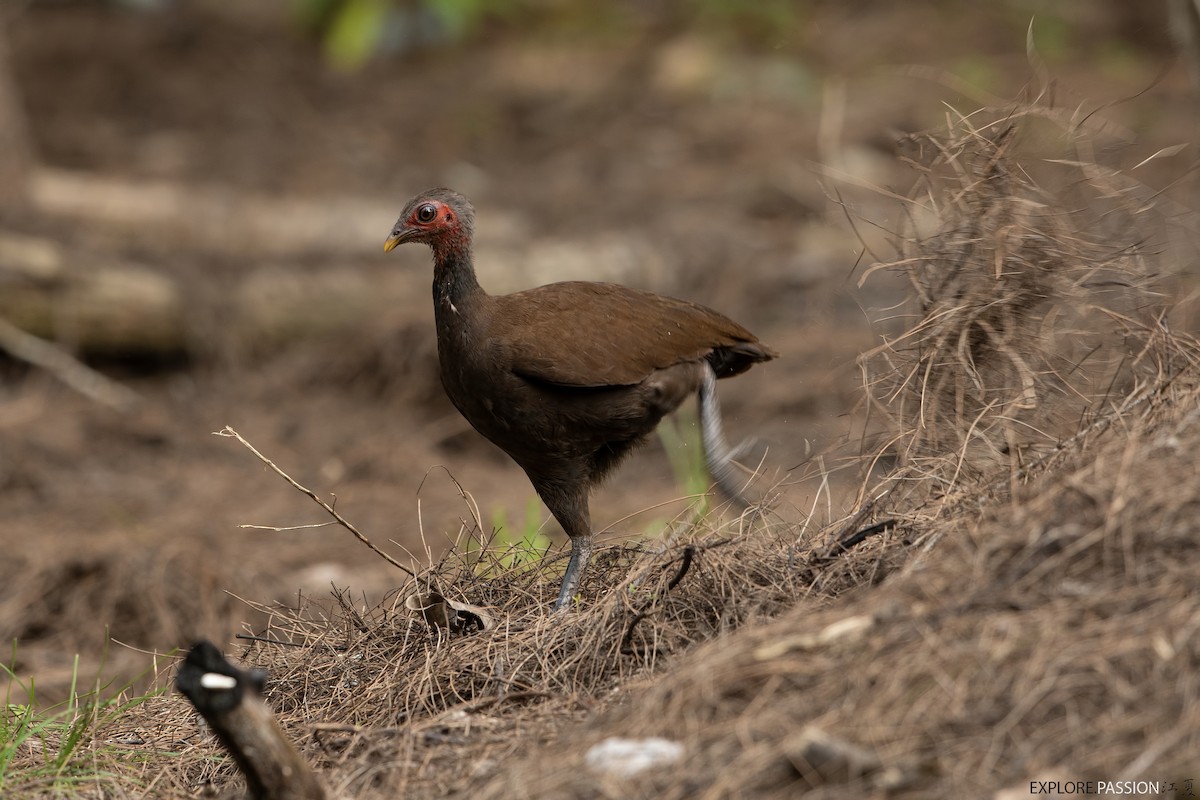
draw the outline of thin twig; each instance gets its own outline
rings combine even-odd
[[[671,591],[677,586],[689,570],[695,555],[696,549],[695,545],[686,545],[684,549],[680,566],[676,574],[668,583],[665,591]]]
[[[329,504],[320,499],[314,492],[300,484],[268,458],[261,453],[235,430],[229,425],[212,435],[235,438],[261,461],[296,489],[309,497],[319,505],[343,527],[353,534],[357,539],[382,558],[411,577],[416,579],[416,573],[399,562],[393,557],[376,546],[351,523],[344,518]]]
[[[286,532],[300,530],[320,528],[336,524],[335,522],[324,522],[320,523],[315,523],[291,526],[275,526],[252,524],[241,524],[237,527],[244,529],[263,530],[267,530],[275,532]]]
[[[837,541],[823,554],[817,557],[816,561],[823,563],[832,559],[837,556],[845,553],[872,536],[884,533],[896,527],[898,521],[894,519],[887,519],[857,531]]]
[[[621,651],[622,655],[636,655],[631,642],[634,631],[637,625],[648,616],[649,612],[656,600],[652,600],[636,613],[630,621],[622,638]],[[668,583],[664,595],[675,588],[686,575],[690,568],[698,549],[696,545],[689,544],[684,547],[680,565],[676,573]]]
[[[467,713],[475,713],[489,707],[505,702],[514,702],[537,699],[545,699],[555,697],[550,692],[530,690],[505,693],[495,697],[487,698],[473,704],[469,704],[465,708],[452,710],[461,710]]]
[[[297,643],[280,640],[268,637],[239,633],[235,635],[235,639],[265,643],[273,645],[301,648],[309,646],[304,643]]]

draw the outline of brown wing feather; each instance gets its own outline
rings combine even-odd
[[[774,357],[775,353],[760,343],[752,333],[723,315],[704,306],[612,284],[585,282],[562,282],[495,298],[496,304],[489,331],[492,342],[503,342],[511,370],[526,379],[565,386],[592,387],[638,384],[656,370],[707,357],[719,350],[720,362],[713,365],[722,377],[742,372],[753,363]]]

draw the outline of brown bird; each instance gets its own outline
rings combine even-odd
[[[593,548],[588,498],[591,489],[693,392],[697,393],[707,467],[723,492],[740,501],[731,463],[734,454],[723,436],[715,388],[716,379],[733,376],[778,355],[739,324],[704,306],[608,283],[560,282],[506,295],[490,296],[479,286],[473,263],[474,208],[464,196],[447,189],[433,189],[416,196],[406,206],[383,246],[386,253],[403,243],[418,242],[431,246],[434,260],[433,294],[441,378],[448,396],[466,419],[524,469],[538,494],[570,538],[572,551],[554,610],[566,608],[578,585]]]

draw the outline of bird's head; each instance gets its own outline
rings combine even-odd
[[[474,209],[467,198],[449,189],[432,189],[414,197],[405,207],[384,244],[384,251],[389,252],[401,244],[412,242],[425,243],[433,249],[436,257],[455,251],[463,253],[469,250],[474,230]]]

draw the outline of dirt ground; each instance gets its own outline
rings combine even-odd
[[[865,475],[892,465],[858,458],[878,451],[885,426],[867,413],[858,358],[901,324],[889,318],[906,282],[881,273],[858,285],[870,264],[895,256],[892,234],[907,222],[901,202],[918,176],[896,151],[894,134],[935,126],[954,114],[1036,91],[1038,77],[1025,52],[1025,29],[1038,4],[1002,4],[957,18],[935,4],[812,4],[801,34],[766,46],[732,42],[682,22],[611,39],[505,28],[479,41],[390,55],[349,74],[328,68],[314,43],[263,14],[186,1],[170,12],[137,12],[103,3],[33,3],[4,10],[12,62],[37,158],[32,210],[3,221],[0,234],[47,243],[76,276],[117,265],[158,275],[178,298],[171,341],[141,350],[81,349],[88,363],[142,396],[132,410],[109,409],[17,359],[0,359],[0,635],[16,644],[11,668],[49,703],[66,695],[78,653],[84,674],[124,682],[151,669],[153,658],[204,636],[232,650],[235,632],[262,631],[272,608],[308,607],[301,594],[332,608],[331,584],[360,609],[375,608],[405,577],[336,527],[274,532],[238,526],[323,523],[323,513],[231,439],[212,435],[229,424],[304,485],[316,490],[395,558],[427,564],[455,545],[472,512],[453,481],[469,492],[485,525],[519,526],[534,495],[522,472],[460,420],[437,384],[427,252],[380,252],[394,214],[416,190],[450,184],[471,195],[479,212],[478,266],[484,287],[500,291],[569,277],[614,280],[711,304],[743,322],[784,356],[720,387],[730,435],[759,437],[765,476],[756,484],[783,539],[809,537],[853,511]],[[1184,67],[1171,63],[1163,9],[1077,2],[1046,23],[1068,25],[1065,48],[1047,53],[1055,109],[1100,109],[1097,158],[1120,170],[1194,136],[1196,103]],[[663,446],[653,441],[593,497],[593,517],[609,544],[634,541],[686,515],[689,505]],[[611,702],[565,690],[559,718],[530,728],[548,739],[596,709],[639,733],[653,728],[624,697]],[[1187,203],[1188,150],[1154,160],[1131,173],[1173,202]],[[542,781],[539,796],[635,796],[522,761],[521,780]],[[819,604],[901,568],[909,552],[873,557],[818,598]],[[1155,242],[1156,254],[1175,268],[1195,250],[1183,223]],[[875,607],[878,621],[922,591],[911,572]],[[489,796],[510,796],[515,775],[505,763],[478,769]],[[443,769],[429,784],[412,771],[414,797],[469,785]],[[651,688],[654,693],[715,692],[703,675],[683,674],[677,687]],[[761,791],[728,789],[710,796],[783,796],[788,791],[764,777]],[[777,720],[756,729],[744,715],[746,742],[762,744]],[[550,742],[556,754],[589,737],[575,732]],[[621,677],[642,680],[662,665],[652,659]],[[555,587],[547,579],[530,601],[548,605]],[[229,769],[190,774],[228,785]],[[751,650],[784,634],[755,631]],[[760,609],[709,634],[770,615]],[[767,669],[747,691],[774,685]],[[887,794],[884,784],[861,785],[863,793]],[[495,736],[520,734],[510,718]],[[544,530],[564,539],[541,508]],[[779,624],[800,626],[799,609]]]

